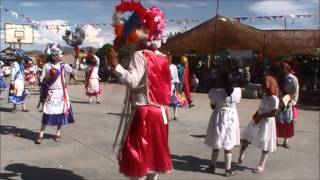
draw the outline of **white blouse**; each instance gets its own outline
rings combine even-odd
[[[56,70],[60,70],[61,63],[54,64],[50,63],[46,63],[43,68],[42,73],[40,77],[40,80],[42,83],[45,78],[49,78],[51,68],[55,68]],[[50,88],[51,89],[61,89],[63,88],[61,78],[61,74],[55,82],[54,82]],[[74,73],[74,71],[71,66],[67,65],[69,64],[64,64],[64,70],[69,73]],[[65,81],[63,78],[63,83],[65,83]]]

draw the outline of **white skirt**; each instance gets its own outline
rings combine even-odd
[[[262,151],[267,151],[272,152],[276,151],[277,145],[277,141],[276,128],[275,119],[273,118],[269,118],[267,119],[263,119],[257,124],[255,124],[252,120],[249,124],[244,130],[241,134],[241,139],[245,139],[250,142],[255,146],[258,148],[264,150]]]
[[[213,149],[220,149],[231,150],[234,146],[239,145],[240,145],[240,136],[239,123],[238,114],[236,108],[230,108],[224,107],[224,108],[217,110],[213,111],[208,125],[205,143],[207,145]]]
[[[91,78],[90,80],[89,78],[88,85],[86,88],[86,94],[89,96],[94,96],[99,95],[101,91],[100,87],[99,80],[98,78]]]

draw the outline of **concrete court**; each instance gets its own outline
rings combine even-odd
[[[47,128],[47,137],[40,146],[33,142],[40,127],[41,115],[36,108],[39,96],[37,90],[31,90],[27,100],[27,106],[31,110],[28,114],[21,112],[19,107],[17,113],[11,113],[11,105],[6,102],[7,91],[2,93],[1,108],[1,162],[0,169],[1,175],[0,179],[12,180],[19,179],[45,180],[49,179],[60,180],[79,179],[100,180],[127,179],[119,173],[116,158],[116,153],[112,153],[112,146],[117,128],[125,90],[123,86],[112,84],[107,84],[103,86],[102,104],[88,104],[83,85],[73,85],[68,87],[72,102],[76,123],[64,127],[62,141],[58,143],[54,141],[50,135],[55,133],[55,128]],[[206,94],[192,94],[196,106],[191,109],[187,108],[179,109],[179,121],[170,121],[170,146],[174,170],[171,174],[160,175],[159,179],[177,180],[238,179],[319,179],[319,107],[300,106],[300,116],[295,124],[295,135],[291,142],[291,149],[279,147],[277,152],[270,154],[264,174],[252,174],[252,168],[256,167],[260,159],[260,150],[249,145],[246,157],[242,165],[234,163],[233,167],[238,170],[237,176],[227,178],[223,176],[224,171],[223,152],[220,150],[217,174],[210,174],[204,170],[209,163],[211,150],[204,143],[204,137],[211,112],[208,99]],[[248,124],[252,115],[258,107],[259,100],[242,99],[238,107],[241,130]],[[233,150],[233,161],[237,162],[239,146]],[[16,130],[24,133],[26,137],[20,138],[13,135]]]

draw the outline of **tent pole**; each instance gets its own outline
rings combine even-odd
[[[214,42],[213,53],[215,57],[216,49],[216,42],[217,28],[217,24],[218,18],[217,20],[219,9],[219,0],[217,0],[216,7],[216,15],[215,16],[216,20],[215,18],[214,31]]]
[[[264,40],[263,49],[263,53],[262,56],[263,54],[263,59],[265,59],[266,55],[267,39],[267,32],[264,32]]]
[[[285,31],[287,28],[287,20],[285,16],[284,21],[285,25],[284,23],[285,26]]]

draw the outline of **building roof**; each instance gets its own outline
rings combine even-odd
[[[192,51],[199,55],[210,54],[220,49],[246,50],[251,49],[255,50],[262,54],[269,56],[285,55],[295,51],[298,54],[316,54],[316,49],[320,47],[320,30],[262,30],[231,20],[222,16],[217,16],[187,31],[167,40],[167,42],[160,48],[164,51],[168,51],[175,55],[182,55],[191,51]],[[216,32],[214,31],[216,26]]]

